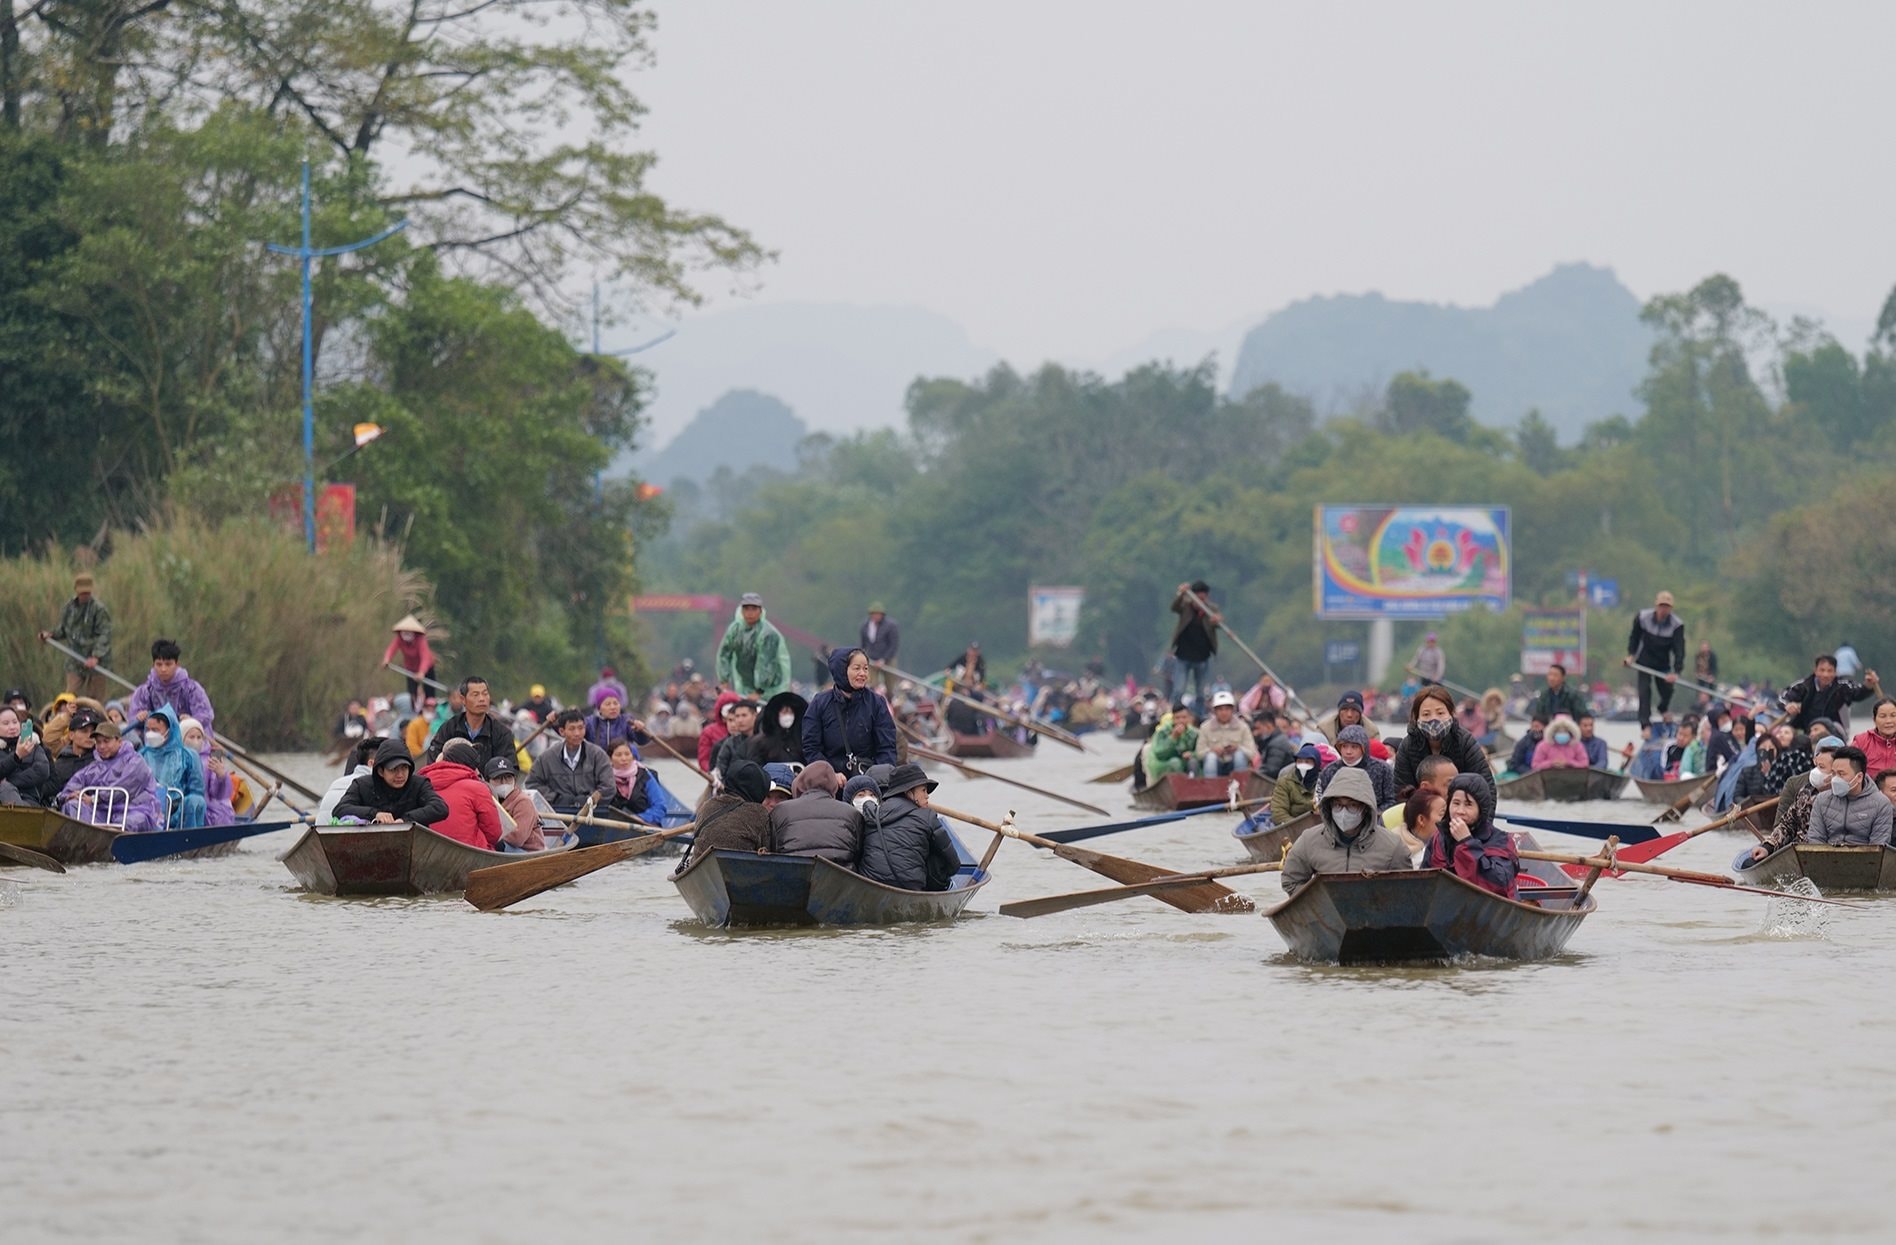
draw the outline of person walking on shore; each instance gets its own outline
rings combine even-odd
[[[112,654],[112,621],[109,609],[94,596],[93,575],[82,573],[74,578],[74,597],[63,606],[56,628],[38,633],[40,641],[57,640],[80,655],[77,659],[68,656],[66,663],[65,689],[74,695],[102,701],[106,695],[104,679],[98,668],[110,663]]]
[[[1638,612],[1633,621],[1624,666],[1640,665],[1659,672],[1657,676],[1642,670],[1637,674],[1638,720],[1642,727],[1650,724],[1655,684],[1657,688],[1657,707],[1662,717],[1669,712],[1676,679],[1685,669],[1686,651],[1685,624],[1673,611],[1674,600],[1671,592],[1659,592],[1652,608]]]

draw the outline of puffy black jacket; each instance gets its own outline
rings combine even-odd
[[[27,760],[21,761],[14,749],[17,739],[0,748],[0,781],[11,785],[21,801],[36,800],[41,787],[46,783],[51,771],[51,763],[43,742],[36,743]]]
[[[829,666],[836,685],[816,695],[803,719],[801,739],[804,763],[826,759],[839,774],[855,775],[871,764],[894,764],[897,760],[897,732],[888,705],[872,687],[847,693],[847,662],[854,649],[831,654]],[[847,762],[852,756],[858,759],[859,766],[852,770]]]
[[[860,855],[864,820],[854,807],[821,791],[810,791],[780,803],[770,811],[772,851],[784,855],[817,856],[854,869]]]
[[[1458,723],[1451,723],[1449,731],[1443,738],[1440,753],[1455,764],[1458,774],[1475,774],[1485,778],[1491,792],[1495,790],[1495,781],[1486,752],[1474,736]],[[1417,785],[1417,769],[1422,759],[1430,753],[1429,740],[1419,729],[1411,728],[1404,737],[1393,759],[1394,786],[1397,791]]]
[[[875,816],[865,819],[858,872],[871,880],[908,890],[942,891],[948,889],[960,865],[952,839],[936,814],[899,795],[881,800]]]
[[[80,751],[67,744],[63,744],[58,756],[51,758],[49,772],[35,793],[21,792],[36,798],[41,804],[52,806],[56,804],[57,798],[73,775],[90,763],[94,756],[92,751]]]
[[[809,704],[797,693],[785,691],[771,698],[761,711],[753,734],[749,739],[745,754],[760,766],[772,763],[803,764],[802,723]],[[778,720],[785,708],[797,715],[789,728],[782,727]]]
[[[380,778],[379,768],[396,758],[414,764],[405,746],[400,740],[388,739],[379,747],[371,771],[355,779],[335,808],[336,818],[352,817],[371,822],[377,813],[387,812],[398,820],[430,825],[448,816],[449,810],[445,800],[435,791],[428,777],[412,770],[406,784],[400,788],[392,788]]]

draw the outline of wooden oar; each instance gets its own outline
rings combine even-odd
[[[710,784],[711,780],[710,775],[692,761],[686,758],[668,744],[662,736],[654,734],[649,734],[650,739],[669,756],[683,764],[699,777]]]
[[[979,817],[947,808],[931,801],[930,808],[940,815],[1052,851],[1058,856],[1123,884],[1133,884],[1180,876],[1173,871],[1060,843],[1018,830],[1010,824],[995,823]],[[1254,906],[1248,898],[1213,881],[1206,881],[1178,889],[1178,893],[1159,892],[1157,896],[1169,905],[1188,912],[1240,912],[1253,910]]]
[[[1751,698],[1734,693],[1723,693],[1712,687],[1687,679],[1681,674],[1674,678],[1674,685],[1705,694],[1713,698],[1750,708],[1756,704]],[[1671,673],[1636,663],[1630,663],[1632,669],[1665,680]]]
[[[1117,784],[1129,780],[1134,772],[1136,762],[1132,762],[1088,780],[1092,784]]]
[[[1278,675],[1229,627],[1221,622],[1218,625],[1239,649],[1257,665],[1263,673],[1270,675],[1275,683],[1285,691],[1288,702],[1297,705],[1311,722],[1316,721],[1317,715],[1301,698],[1292,686]],[[1188,588],[1184,594],[1188,600],[1194,603],[1208,615],[1215,612],[1210,603]]]
[[[1564,854],[1533,851],[1519,851],[1520,858],[1561,864],[1603,868],[1619,872],[1644,873],[1686,883],[1789,899],[1859,908],[1865,905],[1803,896],[1798,894],[1742,885],[1725,876],[1627,861],[1623,858],[1583,857]]]
[[[204,827],[141,833],[120,834],[112,841],[111,854],[121,864],[139,863],[307,824],[312,820],[306,817],[282,822],[259,824],[243,824],[221,827]]]
[[[465,897],[471,905],[482,911],[497,911],[614,864],[645,854],[668,840],[693,831],[694,823],[641,837],[574,851],[556,852],[476,870],[469,874]]]
[[[61,874],[66,872],[64,866],[54,858],[34,850],[10,844],[0,843],[0,859]]]
[[[432,678],[408,671],[390,662],[385,664],[385,668],[397,673],[402,676],[445,694],[452,692],[453,688]],[[414,706],[415,711],[419,712],[420,706]]]
[[[313,801],[321,798],[318,794],[252,756],[238,744],[213,729],[210,736],[235,756],[240,757],[268,773],[272,777],[286,784]],[[117,683],[128,690],[136,691],[137,685],[101,665],[94,668],[96,672]],[[49,637],[44,641],[56,650],[76,660],[85,660],[80,654],[58,641]]]
[[[1269,802],[1269,796],[1232,804],[1212,805],[1158,814],[1116,823],[1049,832],[1045,837],[1056,842],[1070,843],[1176,821],[1212,813],[1231,813]]]
[[[1782,797],[1773,797],[1767,800],[1736,810],[1717,820],[1687,832],[1690,838],[1710,831],[1724,828],[1754,812],[1760,812],[1777,807]],[[1763,834],[1747,823],[1745,827],[1761,843],[1764,838]]]
[[[995,780],[1059,802],[1103,816],[1111,815],[1106,809],[1013,779],[969,766],[956,758],[919,744],[911,744],[910,751],[914,754],[936,762],[946,764],[970,777]]]
[[[1700,783],[1672,803],[1667,810],[1651,820],[1654,825],[1678,820],[1685,809],[1691,806],[1716,780],[1717,774],[1706,774]]]
[[[871,663],[873,668],[914,684],[918,691],[925,691],[939,698],[952,699],[968,705],[982,713],[1052,739],[1076,750],[1085,751],[1083,743],[1076,737],[1058,728],[1034,719],[1020,717],[997,705],[979,701],[960,693],[937,687],[897,668],[880,663]]]
[[[1231,876],[1281,871],[1282,862],[1269,862],[1215,869],[1125,886],[1119,886],[1011,902],[999,906],[1000,914],[1022,918],[1031,918],[1143,895],[1161,896],[1157,893],[1165,890]]]

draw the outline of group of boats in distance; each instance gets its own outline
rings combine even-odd
[[[1299,959],[1339,963],[1430,961],[1472,956],[1531,961],[1559,955],[1596,904],[1591,882],[1602,872],[1523,858],[1517,898],[1495,894],[1446,871],[1320,875],[1264,915]],[[923,893],[887,886],[820,858],[712,851],[671,876],[679,894],[697,920],[711,926],[868,926],[951,921],[961,916],[989,880],[993,849],[980,861],[955,837],[961,867],[948,889]],[[307,828],[280,859],[299,887],[314,894],[341,897],[452,895],[464,891],[474,871],[585,848],[648,838],[690,823],[693,811],[661,785],[647,824],[581,817],[542,853],[489,851],[456,841],[421,825],[338,825]],[[213,859],[240,850],[235,839],[196,846],[191,831],[128,835],[44,809],[0,807],[0,850],[0,865],[23,863],[19,856],[39,853],[65,866],[154,859]],[[1821,892],[1896,893],[1896,848],[1792,844],[1751,863],[1741,858],[1731,870],[1740,882],[1770,888],[1808,878]],[[1164,811],[1255,805],[1269,793],[1261,777],[1247,773],[1230,779],[1169,775],[1134,795],[1137,806]],[[1604,770],[1546,769],[1500,783],[1500,794],[1515,801],[1616,800],[1633,779]],[[1299,835],[1319,823],[1314,811],[1281,826],[1248,817],[1231,833],[1248,858],[1265,866],[1279,862]],[[1675,812],[1702,798],[1710,780],[1697,777],[1668,782],[1638,782],[1641,798]],[[956,738],[956,756],[1006,757],[997,740],[1031,751],[1004,735]],[[1768,811],[1733,817],[1728,829],[1759,834],[1771,824]],[[676,855],[690,844],[683,836],[657,844],[653,855]],[[1116,826],[1061,833],[1057,846]],[[1514,832],[1524,852],[1540,848],[1528,833]],[[297,825],[287,822],[243,832],[260,833]]]

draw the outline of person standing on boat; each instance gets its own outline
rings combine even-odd
[[[550,748],[534,762],[527,779],[527,785],[542,794],[557,812],[574,813],[590,800],[598,804],[609,803],[615,788],[610,759],[604,750],[586,740],[586,719],[574,708],[556,714],[554,725],[561,743]]]
[[[66,657],[65,689],[74,695],[103,700],[106,686],[98,668],[110,664],[112,652],[112,617],[105,604],[94,597],[94,576],[83,572],[74,578],[74,597],[65,604],[54,629],[38,633],[40,641],[57,640],[79,654],[79,658]]]
[[[1323,769],[1316,782],[1316,798],[1320,803],[1334,776],[1348,769],[1359,769],[1370,779],[1374,796],[1374,808],[1379,813],[1397,803],[1395,782],[1391,765],[1369,755],[1371,742],[1367,729],[1360,724],[1343,728],[1339,733],[1336,747],[1338,758]]]
[[[390,739],[379,745],[370,774],[356,778],[336,807],[335,817],[374,824],[393,824],[405,822],[430,826],[449,815],[448,806],[426,777],[415,772],[413,759],[401,741]]]
[[[1694,658],[1694,680],[1707,687],[1716,687],[1718,680],[1719,663],[1717,655],[1708,641],[1701,641]]]
[[[430,824],[434,831],[454,840],[488,851],[500,851],[503,832],[498,805],[478,767],[480,759],[474,744],[467,739],[453,739],[442,748],[440,759],[422,767],[417,777],[431,784],[448,809],[447,815]]]
[[[1358,768],[1339,769],[1316,801],[1321,821],[1300,835],[1282,863],[1281,882],[1286,896],[1292,896],[1319,873],[1407,871],[1414,868],[1410,852],[1396,833],[1382,826],[1372,814],[1377,797],[1368,775]]]
[[[174,639],[160,638],[151,645],[152,666],[146,680],[133,691],[127,708],[129,720],[133,725],[141,725],[160,706],[171,706],[179,719],[192,718],[199,722],[207,734],[214,734],[214,710],[208,694],[180,663],[181,648]]]
[[[1550,665],[1546,675],[1546,685],[1531,704],[1530,712],[1548,722],[1563,714],[1577,721],[1581,716],[1590,712],[1590,706],[1582,692],[1567,683],[1568,671],[1564,665],[1555,663]]]
[[[1832,654],[1820,654],[1814,659],[1813,673],[1784,690],[1779,698],[1794,728],[1809,731],[1818,720],[1828,720],[1848,728],[1848,705],[1881,693],[1879,677],[1873,669],[1864,673],[1864,682],[1858,683],[1839,677],[1838,661]]]
[[[801,731],[802,759],[806,765],[824,759],[839,774],[852,777],[865,773],[871,765],[897,763],[897,735],[894,720],[886,701],[869,687],[871,672],[869,660],[859,647],[832,652],[829,668],[834,684],[815,696],[804,715]]]
[[[453,738],[467,739],[475,745],[482,765],[497,756],[515,756],[516,744],[510,725],[491,712],[492,698],[488,683],[481,676],[467,676],[456,689],[463,702],[463,709],[451,716],[434,732],[425,754],[428,763],[438,760],[445,745]]]
[[[1437,633],[1429,632],[1422,646],[1416,652],[1408,668],[1425,686],[1441,684],[1446,672],[1446,657],[1438,641]]]
[[[950,888],[961,864],[951,836],[929,804],[929,794],[939,786],[916,764],[895,765],[882,789],[881,797],[873,813],[865,817],[858,871],[869,880],[911,891],[944,891]]]
[[[1394,791],[1422,785],[1422,762],[1429,756],[1447,757],[1457,772],[1483,775],[1492,784],[1493,776],[1485,751],[1472,733],[1457,720],[1452,694],[1439,684],[1421,688],[1409,705],[1409,728],[1397,749],[1391,768]]]
[[[150,771],[137,752],[125,746],[117,723],[99,722],[92,732],[96,741],[91,760],[72,774],[54,802],[65,816],[93,824],[118,825],[121,814],[125,832],[136,833],[163,830],[162,801]],[[119,789],[124,795],[108,790],[96,794],[86,793],[88,789]]]
[[[1816,797],[1813,803],[1807,840],[1813,844],[1835,846],[1891,846],[1892,829],[1896,824],[1896,809],[1869,781],[1866,757],[1860,749],[1848,746],[1839,750],[1834,757],[1828,790]]]
[[[1864,668],[1861,658],[1853,645],[1846,641],[1840,644],[1834,655],[1839,678],[1854,680],[1863,673]]]
[[[1658,676],[1642,671],[1637,674],[1638,720],[1642,726],[1650,724],[1654,690],[1657,686],[1657,709],[1663,717],[1669,710],[1677,676],[1685,670],[1686,641],[1684,623],[1673,611],[1673,595],[1669,592],[1659,592],[1652,608],[1637,612],[1632,624],[1624,666],[1640,665],[1660,672]]]
[[[1209,686],[1211,665],[1218,648],[1218,629],[1222,622],[1222,616],[1211,608],[1210,587],[1203,579],[1187,584],[1180,584],[1169,607],[1177,616],[1169,647],[1176,679],[1169,672],[1166,693],[1168,701],[1177,691],[1179,701],[1188,700],[1196,707],[1202,709]],[[1189,684],[1193,693],[1189,698],[1183,693]]]
[[[860,629],[860,646],[872,662],[886,667],[894,664],[899,657],[900,634],[898,625],[888,617],[882,602],[873,602],[868,606],[866,618]],[[885,690],[893,695],[896,676],[884,669],[883,680]]]
[[[436,659],[428,644],[425,627],[415,615],[411,613],[404,616],[391,627],[392,638],[382,658],[382,666],[398,665],[404,672],[411,703],[419,704],[424,688],[424,681],[435,675]]]
[[[1451,782],[1446,822],[1430,840],[1421,865],[1425,869],[1450,869],[1462,879],[1509,899],[1517,899],[1517,881],[1520,865],[1519,856],[1510,836],[1494,824],[1496,799],[1493,787],[1472,775],[1462,775]]]
[[[1220,777],[1245,773],[1257,767],[1256,742],[1249,726],[1237,717],[1235,697],[1228,691],[1220,691],[1212,696],[1212,717],[1198,729],[1196,760],[1199,774],[1204,777]]]
[[[742,595],[736,614],[725,632],[717,653],[717,671],[720,684],[742,696],[762,702],[789,688],[791,677],[790,651],[780,632],[768,622],[761,595],[751,592]]]

